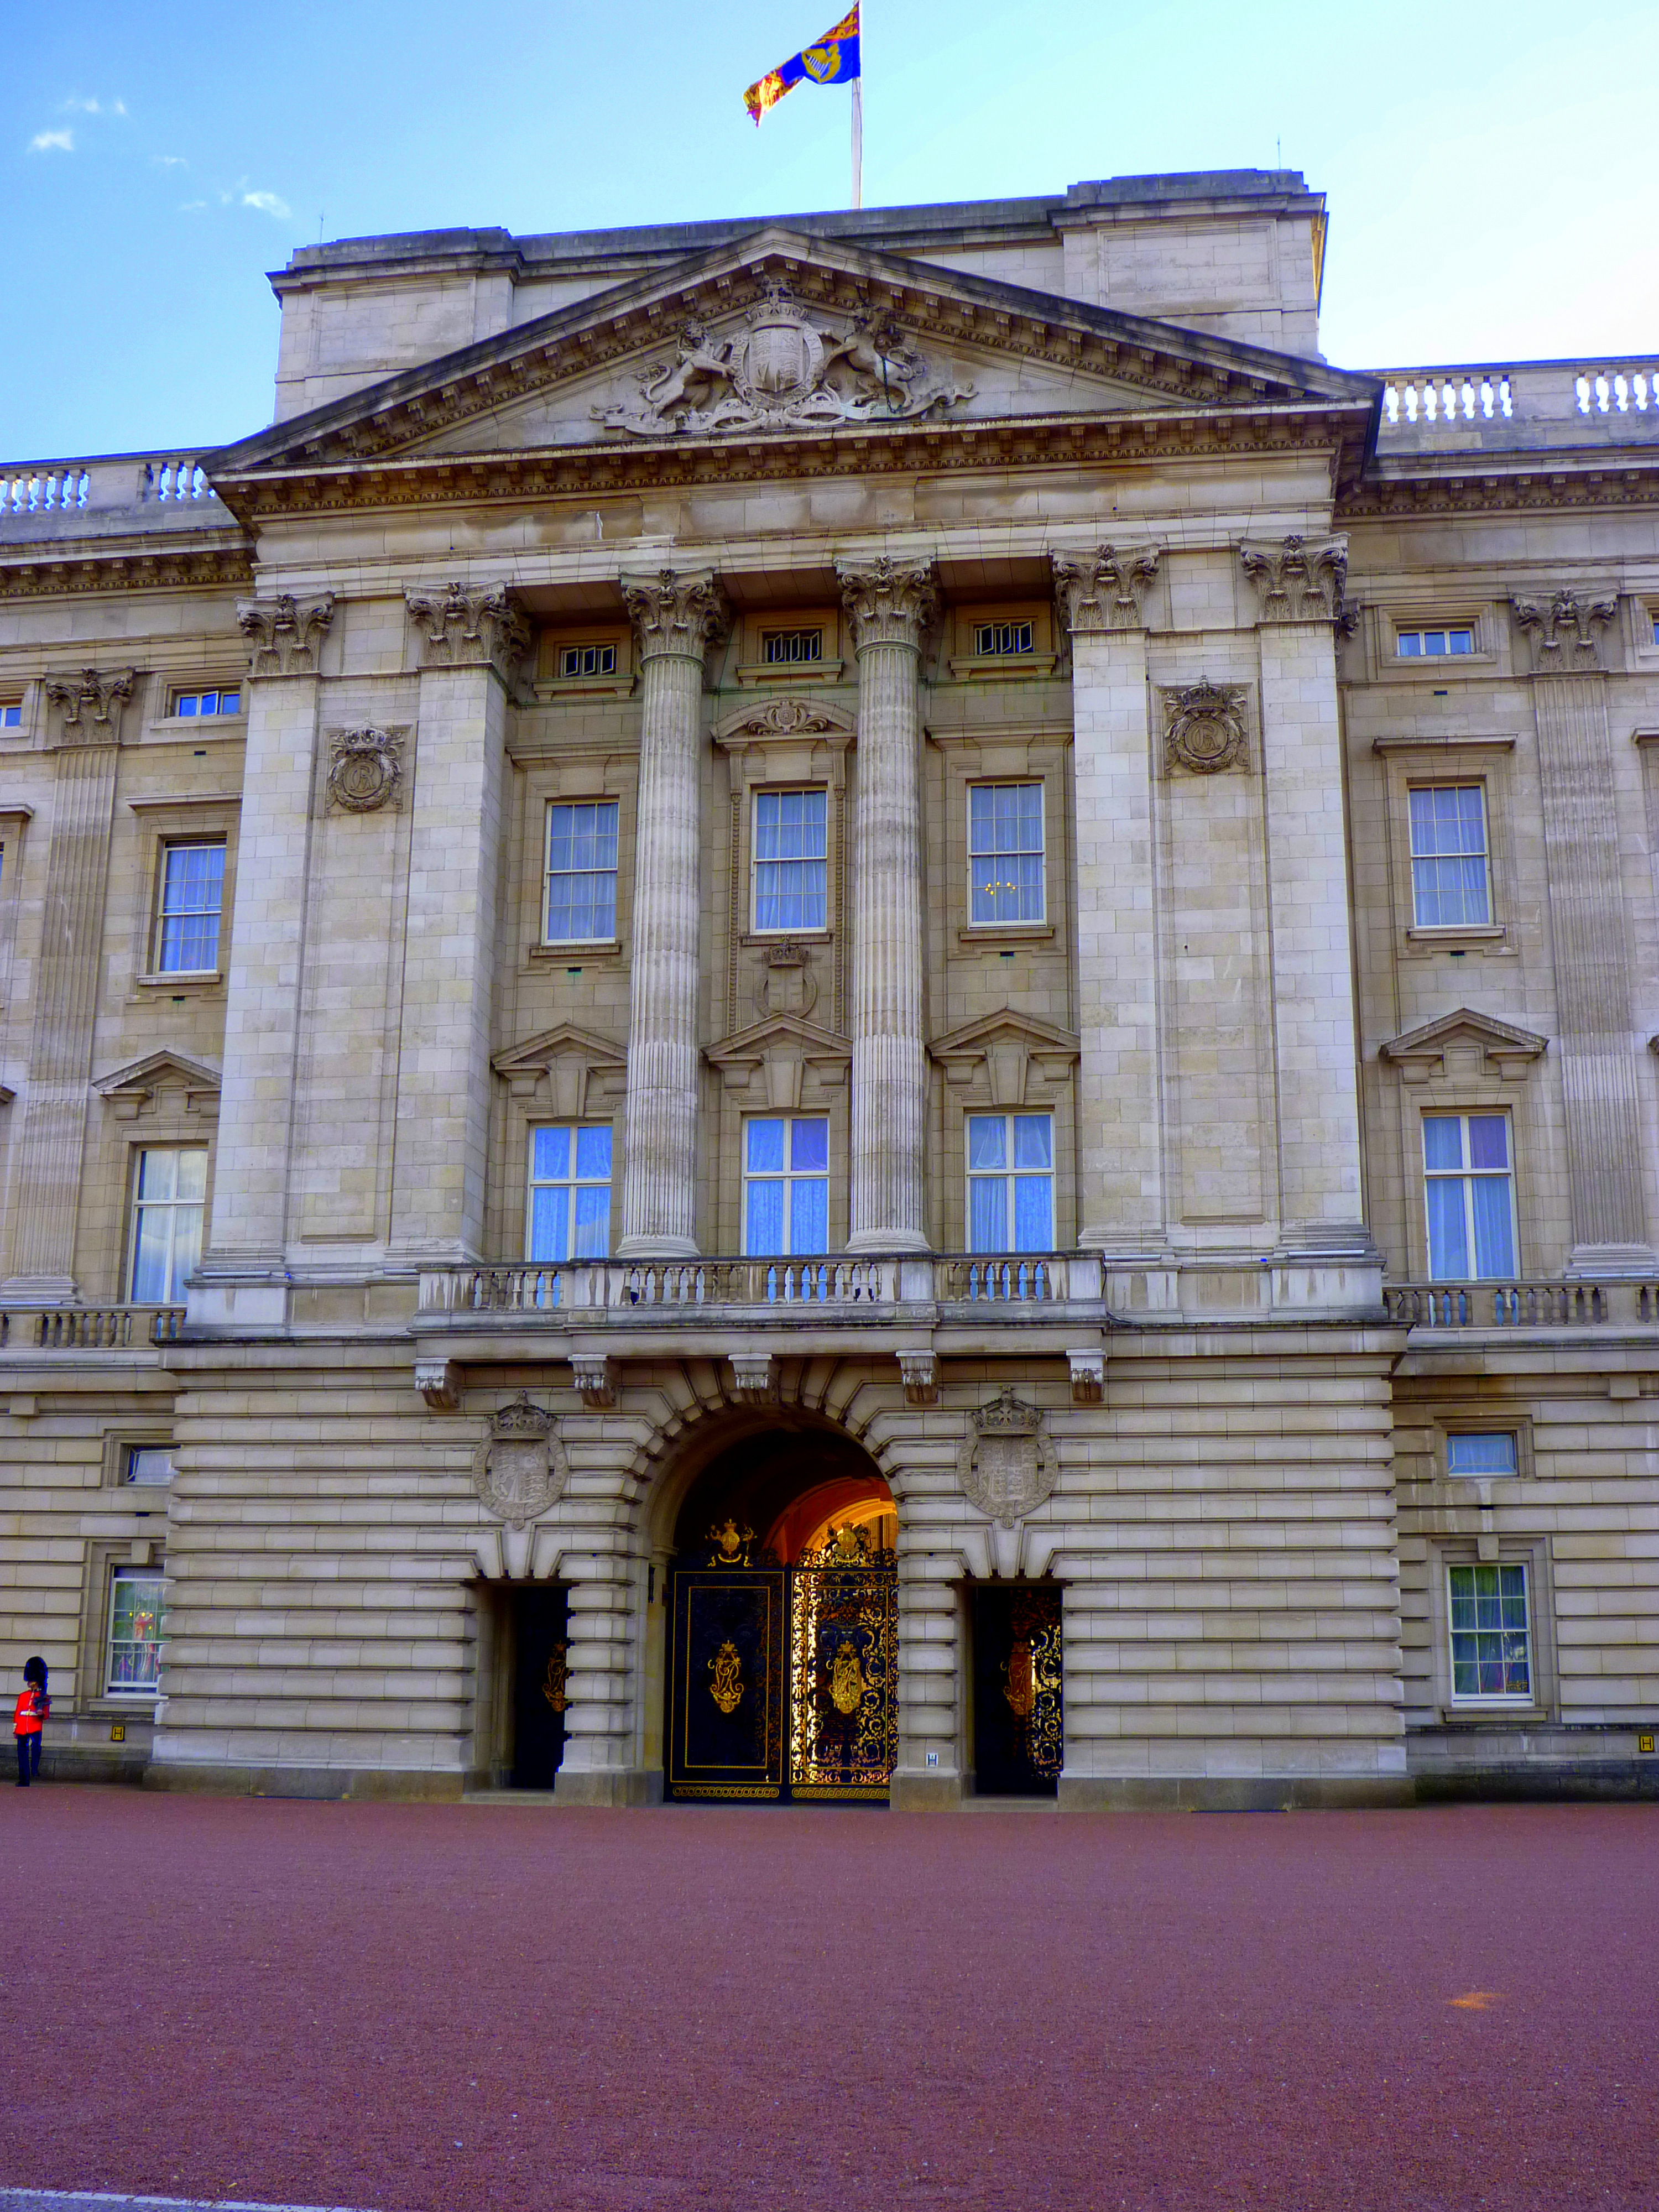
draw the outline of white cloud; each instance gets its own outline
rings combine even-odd
[[[107,114],[124,116],[127,113],[125,101],[118,98],[106,105],[95,97],[72,96],[63,102],[61,112],[91,115]]]
[[[29,150],[36,152],[56,150],[72,152],[74,149],[73,132],[67,128],[39,131],[29,143]]]
[[[181,204],[179,211],[184,212],[198,210],[206,209],[210,204],[204,199],[196,199]]]
[[[169,169],[189,166],[185,157],[164,155],[151,156],[152,165]]]
[[[240,204],[267,214],[279,220],[288,220],[291,216],[291,210],[279,196],[269,191],[245,191],[241,192]]]

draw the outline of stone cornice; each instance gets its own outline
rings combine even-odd
[[[1333,520],[1339,527],[1365,520],[1420,515],[1438,517],[1513,512],[1559,512],[1650,507],[1659,503],[1659,459],[1569,452],[1557,454],[1505,458],[1504,466],[1472,468],[1469,456],[1460,456],[1455,466],[1428,467],[1407,474],[1392,464],[1386,472],[1368,472],[1364,479],[1340,489]]]
[[[246,587],[254,580],[251,550],[240,544],[187,550],[127,547],[118,550],[82,549],[32,549],[19,559],[0,556],[0,599],[48,597],[99,592]]]

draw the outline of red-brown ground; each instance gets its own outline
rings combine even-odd
[[[675,1808],[651,1814],[219,1801],[48,1785],[0,1793],[9,1895],[0,2183],[461,2212],[619,2212],[619,2208],[1182,2208],[1332,2207],[1344,2212],[1659,2206],[1659,1809],[1566,1807],[1220,1816]]]

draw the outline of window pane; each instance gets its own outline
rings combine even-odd
[[[1464,1210],[1464,1183],[1461,1178],[1431,1179],[1427,1185],[1427,1216],[1430,1277],[1436,1280],[1462,1280],[1469,1277]]]
[[[1468,1122],[1469,1165],[1475,1170],[1507,1170],[1509,1164],[1507,1116],[1501,1115],[1469,1115]]]
[[[785,1164],[785,1125],[781,1120],[752,1119],[747,1124],[747,1164],[750,1173],[782,1174]]]
[[[1458,1476],[1514,1475],[1517,1471],[1516,1443],[1513,1431],[1451,1433],[1447,1438],[1448,1473]]]
[[[199,1201],[204,1198],[208,1156],[204,1149],[189,1149],[176,1155],[176,1194],[180,1200]]]
[[[126,1479],[133,1484],[151,1484],[166,1483],[172,1479],[173,1469],[169,1449],[164,1447],[131,1447],[127,1453]]]
[[[532,1262],[550,1262],[569,1258],[569,1187],[556,1185],[535,1189],[532,1195],[528,1255]]]
[[[575,1231],[572,1256],[583,1259],[605,1256],[609,1248],[610,1189],[606,1186],[579,1188],[575,1193]]]
[[[1462,1134],[1460,1117],[1454,1115],[1427,1115],[1423,1123],[1425,1167],[1431,1171],[1457,1170],[1462,1167]]]
[[[613,801],[549,806],[547,819],[547,883],[545,933],[547,942],[600,940],[615,937],[618,805]]]
[[[784,1186],[781,1181],[750,1182],[746,1188],[745,1249],[751,1254],[775,1255],[783,1252]]]
[[[1510,1181],[1507,1176],[1476,1176],[1471,1182],[1474,1234],[1476,1279],[1505,1278],[1516,1273]]]
[[[568,1126],[538,1127],[533,1133],[532,1178],[538,1182],[567,1176],[569,1172],[570,1131]]]
[[[817,1255],[826,1251],[828,1245],[827,1209],[828,1182],[816,1177],[795,1181],[791,1187],[789,1250],[794,1254]]]
[[[828,1118],[797,1119],[792,1125],[791,1165],[795,1171],[808,1173],[825,1173],[828,1167]]]
[[[1006,1232],[1006,1181],[1002,1177],[969,1180],[969,1249],[975,1253],[998,1253],[1008,1249]]]
[[[171,1267],[167,1297],[169,1303],[183,1302],[188,1280],[195,1272],[200,1260],[203,1220],[201,1206],[180,1206],[173,1209],[174,1229]]]
[[[581,1126],[575,1132],[576,1153],[575,1173],[580,1180],[609,1179],[611,1170],[612,1129],[605,1126]]]
[[[112,1691],[149,1691],[159,1682],[159,1656],[163,1623],[164,1584],[161,1578],[121,1574],[116,1577],[112,1586],[109,1665],[106,1687]]]
[[[1006,1121],[1000,1116],[969,1116],[968,1120],[969,1167],[972,1171],[1006,1167]]]
[[[1022,1176],[1014,1178],[1015,1234],[1012,1249],[1024,1252],[1046,1252],[1053,1249],[1052,1199],[1053,1182],[1049,1176]]]
[[[1016,1168],[1048,1170],[1052,1167],[1052,1124],[1049,1115],[1017,1115],[1013,1121],[1014,1141],[1013,1164]]]

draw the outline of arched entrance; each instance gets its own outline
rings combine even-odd
[[[669,1797],[685,1800],[886,1802],[896,1753],[896,1513],[890,1490],[867,1455],[842,1431],[796,1421],[755,1429],[720,1453],[692,1483],[678,1513],[670,1582],[665,1786]]]

